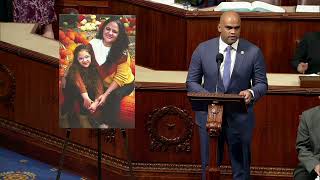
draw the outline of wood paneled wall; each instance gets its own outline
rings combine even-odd
[[[120,178],[130,175],[129,162],[132,162],[133,173],[135,177],[156,178],[169,178],[197,179],[200,175],[200,156],[198,128],[193,120],[194,116],[187,98],[184,84],[137,83],[136,96],[136,128],[123,131],[111,129],[103,131],[103,171],[106,177],[110,176]],[[0,98],[0,130],[1,145],[32,156],[38,159],[57,165],[66,131],[59,128],[58,119],[58,85],[57,81],[58,75],[58,58],[53,64],[51,59],[45,56],[39,59],[27,56],[31,53],[5,43],[0,52],[1,65],[0,77],[5,80],[5,86],[0,86],[1,97],[8,92],[14,95],[14,100]],[[255,180],[260,179],[279,179],[279,175],[284,179],[291,179],[293,169],[297,163],[295,148],[295,140],[299,114],[306,109],[318,105],[319,101],[315,96],[320,94],[320,89],[303,89],[296,87],[269,87],[268,95],[262,98],[255,107],[256,117],[256,126],[254,134],[252,150],[252,170]],[[83,129],[74,129],[71,133],[71,142],[68,148],[64,167],[89,177],[95,177],[97,148],[96,131]],[[226,154],[221,171],[224,179],[230,177],[230,165]],[[15,84],[15,86],[6,86],[9,84]]]
[[[116,130],[103,130],[103,170],[105,178],[127,178],[130,174],[130,160],[132,160],[133,174],[140,179],[200,179],[200,155],[198,129],[192,120],[194,116],[187,98],[184,84],[171,84],[168,89],[160,84],[153,87],[147,84],[137,84],[136,95],[136,128],[124,131]],[[14,94],[14,101],[0,98],[0,144],[26,154],[31,155],[38,159],[57,165],[65,134],[65,130],[59,128],[58,119],[58,60],[45,56],[29,56],[36,53],[20,49],[11,45],[0,43],[0,65],[7,68],[8,72],[0,68],[0,77],[4,77],[5,82],[14,81],[15,86],[10,86],[9,91]],[[133,14],[137,15],[136,55],[137,64],[157,69],[168,70],[187,70],[192,52],[198,43],[218,35],[216,29],[220,13],[210,12],[187,12],[170,7],[156,5],[141,0],[133,1],[126,0],[110,1],[109,7],[95,7],[92,1],[70,1],[57,1],[57,11],[61,11],[65,7],[75,7],[82,13],[90,13]],[[298,116],[304,110],[313,106],[319,105],[319,101],[315,96],[320,94],[320,89],[309,89],[274,87],[269,87],[268,95],[262,98],[255,107],[256,117],[256,126],[254,134],[252,154],[252,169],[254,180],[263,179],[292,179],[292,171],[297,163],[295,148],[296,131],[298,124]],[[294,51],[295,41],[308,31],[320,30],[319,17],[312,14],[294,14],[254,13],[252,14],[242,14],[243,20],[242,36],[260,46],[264,53],[267,62],[268,72],[290,72],[289,60]],[[96,130],[74,129],[71,134],[71,142],[68,148],[64,167],[72,170],[91,178],[96,178],[96,157],[97,153]],[[221,168],[223,179],[230,179],[230,165],[227,155]],[[7,86],[0,86],[0,92],[6,91]],[[128,142],[128,153],[125,147]],[[123,131],[128,135],[123,137]],[[78,5],[85,2],[89,4]],[[7,75],[11,74],[13,78]]]
[[[201,11],[189,12],[179,9],[162,5],[155,5],[149,2],[141,1],[135,1],[135,3],[124,0],[122,1],[112,1],[112,13],[117,14],[132,14],[137,15],[137,46],[136,50],[137,56],[136,62],[140,65],[156,69],[167,70],[187,70],[188,68],[192,53],[198,44],[211,38],[219,36],[217,27],[221,13],[217,12],[203,12]],[[294,54],[297,40],[301,39],[304,33],[311,31],[320,31],[320,17],[318,14],[298,13],[241,13],[242,25],[241,37],[246,39],[252,42],[262,49],[267,66],[268,73],[290,73],[295,72],[289,63]]]
[[[136,64],[160,70],[187,70],[191,59],[192,53],[199,43],[218,36],[217,26],[219,22],[220,12],[185,11],[185,10],[141,0],[132,1],[128,0],[109,0],[108,6],[94,6],[93,1],[85,6],[69,2],[71,0],[59,0],[57,3],[57,9],[61,12],[64,7],[73,7],[79,10],[80,13],[121,14],[132,14],[137,16],[136,45]],[[301,39],[306,32],[315,31],[320,31],[320,16],[314,13],[241,13],[242,23],[241,37],[246,39],[252,42],[262,49],[267,66],[267,72],[272,73],[293,73],[296,71],[291,67],[290,62],[296,50],[297,41]]]

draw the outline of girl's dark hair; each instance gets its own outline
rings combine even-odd
[[[66,78],[68,84],[71,83],[75,83],[75,74],[79,72],[82,79],[87,89],[88,94],[90,92],[95,93],[97,88],[98,81],[100,81],[100,77],[97,68],[94,53],[91,47],[87,45],[80,45],[75,48],[73,61],[70,67]],[[80,51],[86,51],[90,54],[91,58],[91,62],[88,68],[83,68],[80,64],[78,60],[78,56]]]
[[[117,38],[115,42],[112,45],[108,54],[106,63],[108,63],[113,64],[113,63],[117,64],[121,57],[122,56],[123,56],[125,52],[128,48],[129,43],[129,39],[126,33],[125,28],[123,24],[118,16],[111,16],[110,18],[103,23],[96,36],[97,39],[99,39],[103,40],[103,30],[105,29],[106,25],[110,23],[110,22],[114,22],[118,25],[119,29],[119,33]]]

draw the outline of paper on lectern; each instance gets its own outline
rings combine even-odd
[[[320,6],[314,5],[297,5],[296,10],[296,12],[320,12]]]
[[[216,11],[227,11],[231,10],[241,12],[277,12],[284,13],[285,11],[285,9],[281,8],[281,7],[263,2],[259,1],[255,1],[251,3],[249,2],[222,2],[213,10]]]

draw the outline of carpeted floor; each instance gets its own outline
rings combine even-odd
[[[14,152],[0,147],[0,180],[52,180],[56,179],[57,172],[57,168],[41,162],[16,153]],[[84,180],[87,179],[66,171],[62,171],[60,178],[62,180]]]

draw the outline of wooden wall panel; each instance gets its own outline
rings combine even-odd
[[[188,28],[187,35],[188,39],[187,48],[187,53],[185,67],[186,71],[188,69],[192,55],[193,52],[200,43],[213,38],[219,36],[219,33],[217,29],[218,25],[219,22],[218,17],[214,18],[206,17],[208,18],[197,19],[199,18],[194,18],[188,19],[187,24],[187,30]],[[213,57],[214,59],[214,63],[215,61],[215,57]]]
[[[211,38],[219,36],[217,29],[217,25],[219,21],[220,12],[189,12],[178,9],[175,11],[164,5],[156,5],[140,0],[133,2],[126,0],[120,1],[112,1],[112,14],[137,14],[137,64],[155,69],[168,70],[188,70],[191,55],[198,44]],[[301,13],[287,13],[283,14],[277,13],[241,13],[242,21],[242,29],[241,36],[260,47],[264,54],[267,65],[267,71],[270,73],[291,73],[295,72],[290,63],[296,47],[296,41],[302,38],[303,34],[310,31],[319,31],[320,28],[319,21],[320,16],[315,14]],[[156,27],[156,29],[161,29],[160,32],[150,27]],[[290,0],[287,5],[294,5]],[[156,16],[161,17],[161,21],[157,20]],[[141,49],[149,51],[143,51],[143,56]],[[129,9],[123,8],[128,6]],[[167,46],[170,48],[162,48]],[[181,50],[185,47],[185,51]],[[172,65],[174,61],[176,65]]]
[[[136,63],[148,67],[154,67],[155,69],[164,68],[167,70],[177,70],[177,68],[184,66],[186,67],[185,56],[186,36],[185,21],[184,19],[173,14],[167,14],[155,9],[145,8],[128,3],[126,3],[119,1],[111,1],[110,4],[111,8],[95,6],[80,6],[75,2],[61,1],[56,2],[58,11],[57,13],[61,13],[64,8],[76,8],[80,13],[87,14],[112,14],[117,15],[125,14],[136,15],[137,20],[136,25]],[[56,31],[59,28],[55,27]]]
[[[135,161],[150,162],[159,162],[166,163],[170,162],[179,163],[200,163],[200,155],[197,132],[197,125],[193,124],[192,112],[185,91],[178,92],[158,91],[141,91],[137,90],[136,99],[136,130],[131,142],[132,144],[133,160]],[[157,149],[153,151],[150,150],[151,148],[150,144],[151,140],[150,136],[151,132],[148,132],[148,121],[154,116],[153,111],[157,109],[161,110],[168,106],[173,106],[182,110],[186,111],[186,116],[179,116],[179,114],[172,114],[165,112],[163,113],[163,117],[155,120],[155,126],[151,127],[159,136],[163,136],[171,139],[181,137],[188,131],[188,124],[191,123],[191,129],[192,135],[188,138],[190,142],[190,151],[176,151],[178,144],[169,145],[168,150],[164,151]],[[168,124],[176,124],[172,128],[168,127]]]
[[[65,14],[64,10],[68,8],[76,9],[79,13],[84,14],[110,14],[111,12],[110,5],[110,1],[108,0],[56,0],[55,3],[55,11],[57,15],[57,21],[53,22],[53,27],[54,35],[56,40],[59,40],[59,14]]]
[[[187,98],[184,85],[179,84],[178,88],[155,83],[153,87],[145,84],[136,89],[136,128],[126,131],[128,139],[129,155],[126,150],[126,140],[120,130],[103,132],[103,158],[104,172],[116,178],[126,177],[129,173],[129,163],[132,159],[133,174],[141,179],[197,179],[200,175],[200,146],[197,125],[185,123],[189,118],[194,116]],[[32,155],[32,149],[39,154],[34,157],[57,165],[60,150],[66,131],[58,127],[57,84],[58,60],[43,60],[24,55],[23,51],[9,51],[0,44],[0,65],[6,65],[13,72],[16,82],[16,97],[14,103],[14,108],[7,108],[4,101],[0,101],[0,127],[5,130],[0,132],[1,144]],[[106,7],[82,6],[75,1],[60,1],[57,5],[59,11],[64,7],[75,7],[82,13],[137,14],[136,56],[137,64],[161,70],[187,70],[192,52],[198,43],[218,35],[216,29],[219,17],[219,13],[210,12],[189,14],[181,10],[176,10],[170,7],[158,6],[142,1],[115,0],[110,2],[111,10]],[[297,162],[296,153],[294,148],[299,115],[304,110],[313,106],[319,105],[319,101],[315,96],[320,94],[319,89],[312,93],[308,88],[300,94],[288,87],[287,91],[277,91],[277,87],[270,87],[268,95],[262,98],[255,107],[256,117],[256,127],[254,133],[252,152],[252,169],[254,180],[263,179],[292,179],[292,171]],[[318,23],[320,16],[287,14],[287,16],[260,13],[262,14],[243,14],[243,23],[242,36],[260,46],[266,57],[268,72],[284,72],[291,71],[288,62],[294,51],[295,41],[308,31],[320,30]],[[96,166],[97,141],[94,130],[76,129],[71,131],[71,142],[67,153],[66,168],[94,177]],[[155,149],[151,151],[152,133],[162,135],[167,138],[162,145],[155,144]],[[230,164],[227,155],[221,170],[223,179],[230,179]],[[174,138],[193,130],[185,142],[169,144]],[[166,107],[170,107],[175,111],[167,111]],[[159,144],[159,138],[152,141]],[[150,122],[155,122],[154,126],[150,126]],[[158,150],[167,146],[167,150]]]
[[[191,56],[198,44],[211,38],[219,36],[217,29],[220,13],[218,12],[188,12],[184,10],[140,0],[134,1],[125,0],[117,1],[113,0],[109,2],[110,8],[98,6],[81,6],[77,6],[77,2],[65,0],[58,1],[57,6],[60,11],[65,7],[73,7],[79,10],[80,13],[123,14],[132,14],[137,16],[136,49],[136,64],[159,70],[187,70],[190,62]],[[295,52],[297,41],[302,38],[304,33],[312,31],[320,31],[319,16],[315,14],[301,13],[288,13],[284,14],[276,13],[241,13],[242,21],[242,28],[241,37],[247,39],[261,48],[266,60],[267,68],[267,72],[272,73],[293,73],[296,71],[291,67],[290,62]],[[292,5],[292,1],[288,4],[285,5]]]
[[[155,69],[174,70],[185,65],[185,54],[186,50],[185,47],[187,43],[186,30],[185,26],[186,24],[186,20],[174,14],[166,13],[157,9],[147,8],[119,1],[112,1],[112,14],[129,14],[136,15],[137,20],[136,23],[136,63],[148,67],[152,67]]]
[[[200,146],[197,125],[185,122],[193,122],[194,117],[183,86],[171,84],[171,87],[153,83],[153,87],[146,84],[141,85],[136,91],[136,128],[127,131],[129,155],[126,150],[126,140],[120,130],[116,130],[112,136],[106,132],[102,138],[106,139],[114,137],[113,141],[103,141],[103,164],[107,167],[103,170],[107,174],[111,173],[116,177],[123,177],[129,175],[128,163],[132,161],[133,172],[137,177],[172,178],[196,179],[200,174]],[[20,54],[8,54],[3,50],[0,54],[1,63],[10,68],[16,78],[17,88],[17,96],[15,100],[15,106],[13,119],[7,119],[1,114],[0,126],[6,130],[1,132],[1,138],[9,138],[11,143],[16,141],[20,143],[3,144],[18,151],[20,150],[27,154],[32,154],[31,148],[36,148],[37,155],[33,155],[37,158],[57,165],[59,152],[65,135],[65,130],[58,128],[58,120],[55,113],[58,108],[55,101],[49,98],[57,97],[56,83],[48,83],[56,81],[56,66],[29,59]],[[303,110],[319,104],[319,100],[314,96],[320,94],[320,90],[302,89],[297,93],[289,89],[276,92],[277,87],[271,87],[267,96],[263,97],[257,104],[255,108],[256,116],[256,125],[252,147],[252,170],[255,180],[262,179],[279,179],[279,175],[284,179],[291,179],[292,171],[297,163],[295,148],[296,131],[298,124],[298,116]],[[88,176],[94,176],[96,157],[96,142],[95,131],[75,129],[71,133],[71,143],[68,149],[65,167]],[[151,132],[167,137],[169,140],[161,141],[163,145],[151,150]],[[230,177],[230,164],[226,155],[221,171],[224,179]],[[191,131],[191,135],[182,143],[170,143],[171,140]],[[33,144],[26,149],[21,143],[30,142],[30,138]],[[167,111],[165,107],[170,107],[178,111]],[[82,162],[73,167],[71,162]],[[86,166],[90,167],[87,172],[83,171]],[[160,110],[160,115],[155,115],[156,110]],[[150,122],[154,122],[154,126],[150,127]],[[188,147],[181,150],[176,147]],[[152,142],[160,142],[156,139]]]
[[[274,166],[286,168],[295,168],[298,162],[295,148],[296,134],[299,121],[298,117],[304,110],[320,104],[317,98],[313,96],[281,95],[267,95],[258,104],[255,109],[256,115],[257,115],[256,124],[253,141],[253,147],[252,166]]]
[[[242,27],[240,37],[246,39],[260,47],[264,55],[267,68],[267,72],[272,73],[295,73],[295,72],[290,63],[295,52],[298,40],[301,40],[305,32],[320,31],[320,26],[315,22],[319,22],[319,20],[286,19],[282,18],[277,19],[259,18],[248,17],[244,16],[242,19]],[[198,19],[192,18],[187,21],[187,35],[188,39],[187,48],[187,67],[188,67],[193,51],[198,45],[200,43],[214,37],[218,37],[219,33],[217,30],[217,26],[219,22],[219,17],[206,17]]]
[[[9,109],[0,114],[0,117],[11,120],[17,123],[26,125],[27,127],[31,127],[41,132],[45,132],[64,139],[66,130],[59,128],[59,122],[58,115],[59,111],[58,90],[58,67],[45,63],[45,61],[41,62],[25,57],[25,51],[20,51],[19,48],[13,46],[9,48],[16,49],[16,53],[9,53],[5,49],[0,51],[0,58],[1,60],[0,65],[5,66],[12,72],[16,82],[14,104],[12,109]],[[74,143],[77,143],[93,149],[97,149],[96,136],[95,137],[96,132],[94,130],[82,129],[74,129],[71,134],[71,138]],[[126,157],[126,153],[123,149],[123,140],[119,139],[116,147],[113,143],[103,143],[103,149],[107,149],[110,154],[122,158]],[[1,106],[6,106],[9,100],[5,101],[1,101]],[[47,56],[43,56],[44,60]]]

